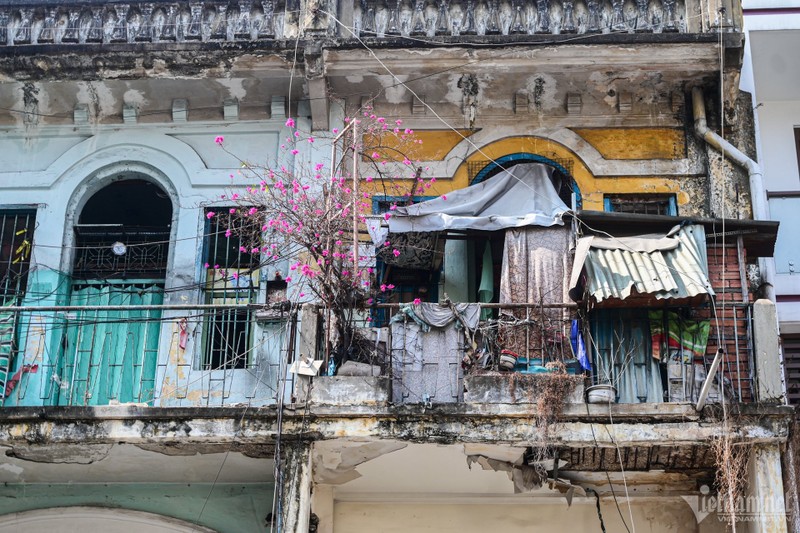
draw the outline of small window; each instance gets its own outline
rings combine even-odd
[[[35,220],[35,211],[0,211],[0,305],[7,305],[13,303],[20,303],[26,289],[27,277],[29,269]]]
[[[206,281],[204,286],[205,302],[211,304],[244,304],[255,303],[259,281],[260,253],[250,253],[250,248],[258,239],[257,225],[245,215],[238,212],[230,213],[230,208],[214,208],[223,212],[210,219],[206,225],[206,234],[204,250],[204,258]],[[253,333],[253,313],[248,309],[222,309],[209,312],[204,323],[204,348],[203,369],[210,370],[245,368],[250,365]]]
[[[604,206],[606,211],[625,213],[629,213],[655,215],[677,216],[677,205],[674,195],[648,195],[626,194],[620,194],[618,195],[606,195],[604,199]]]

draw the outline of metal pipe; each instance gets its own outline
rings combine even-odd
[[[711,385],[720,363],[724,354],[724,349],[719,348],[712,363],[706,378],[701,389],[695,409],[699,412],[703,409],[709,393]],[[723,385],[720,382],[720,389]]]
[[[692,92],[692,100],[694,119],[694,128],[696,136],[721,152],[740,167],[747,171],[749,179],[753,218],[757,220],[768,220],[768,212],[761,167],[753,160],[719,135],[708,128],[707,123],[703,93],[701,87],[693,87]],[[770,262],[761,258],[759,262],[766,284],[766,297],[775,303],[774,287],[772,282],[774,278]]]

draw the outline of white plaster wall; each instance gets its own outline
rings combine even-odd
[[[429,504],[393,503],[337,502],[334,507],[334,533],[473,533],[499,532],[508,533],[529,533],[561,531],[600,531],[594,499],[586,498],[568,507],[565,502],[517,505],[437,503]],[[633,503],[632,510],[636,530],[651,533],[704,533],[721,532],[725,529],[705,522],[702,528],[698,526],[691,508],[681,499],[665,498]],[[607,532],[625,531],[613,500],[604,499],[600,505]],[[622,513],[630,527],[628,506],[622,501]]]
[[[791,191],[800,190],[800,173],[798,169],[798,157],[795,149],[794,128],[800,126],[800,93],[798,93],[799,100],[779,102],[772,101],[762,102],[758,110],[759,125],[762,151],[761,158],[764,175],[765,186],[768,191]]]

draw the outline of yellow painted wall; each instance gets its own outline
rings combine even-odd
[[[681,189],[681,177],[641,176],[625,176],[596,178],[576,153],[561,144],[545,138],[530,136],[515,136],[498,140],[482,146],[470,154],[456,170],[452,177],[446,176],[436,176],[437,182],[423,193],[430,196],[443,194],[469,186],[469,163],[480,162],[488,162],[510,154],[525,153],[538,155],[555,160],[572,160],[572,174],[580,189],[583,203],[583,210],[603,210],[603,199],[605,194],[638,193],[675,194],[678,206],[686,205],[690,200],[689,195]],[[409,190],[412,184],[411,180],[402,179],[390,185],[398,190],[394,192],[386,190],[383,184],[375,183],[363,185],[364,190],[380,191],[390,195]],[[651,142],[652,138],[645,136],[641,141],[646,145]],[[672,132],[667,127],[657,131]],[[631,143],[635,143],[636,137],[629,138]],[[670,139],[671,132],[666,138]]]
[[[444,160],[445,156],[459,143],[464,139],[474,135],[478,130],[463,129],[455,130],[449,129],[445,130],[412,130],[415,132],[407,138],[402,138],[386,136],[380,141],[384,146],[375,150],[384,159],[394,161],[402,161],[404,156],[414,160],[427,161],[431,162]],[[379,144],[375,138],[370,136],[364,136],[364,146],[373,146]]]
[[[634,160],[663,159],[671,160],[683,158],[686,152],[685,133],[683,129],[669,128],[593,128],[579,129],[573,127],[573,131],[587,141],[607,159]]]

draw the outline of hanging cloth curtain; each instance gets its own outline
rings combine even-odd
[[[570,263],[569,244],[570,228],[561,226],[515,228],[506,230],[503,256],[499,303],[525,303],[542,305],[566,303]],[[561,342],[568,341],[569,335],[564,322],[565,315],[563,309],[502,309],[501,315],[518,320],[530,319],[537,323],[530,327],[509,326],[501,332],[504,339],[504,348],[527,357],[545,357],[548,350],[554,349],[562,353],[570,350],[568,345],[560,346]]]
[[[63,405],[104,405],[115,399],[121,403],[150,401],[154,398],[155,376],[159,339],[161,310],[106,311],[101,309],[80,311],[68,320],[63,347],[59,403]],[[160,285],[121,281],[123,282],[88,284],[74,288],[69,303],[74,306],[155,305],[163,304],[163,289]]]
[[[492,301],[494,297],[494,279],[493,262],[491,250],[491,242],[487,240],[483,256],[481,276],[478,292],[478,301],[482,303],[488,303]],[[492,314],[492,309],[484,308],[481,312],[481,320],[487,320],[491,318]]]
[[[653,358],[651,352],[650,319],[646,313],[638,310],[596,309],[592,315],[590,346],[593,358],[594,378],[596,383],[613,385],[616,389],[620,403],[663,403],[663,388],[658,360]]]

